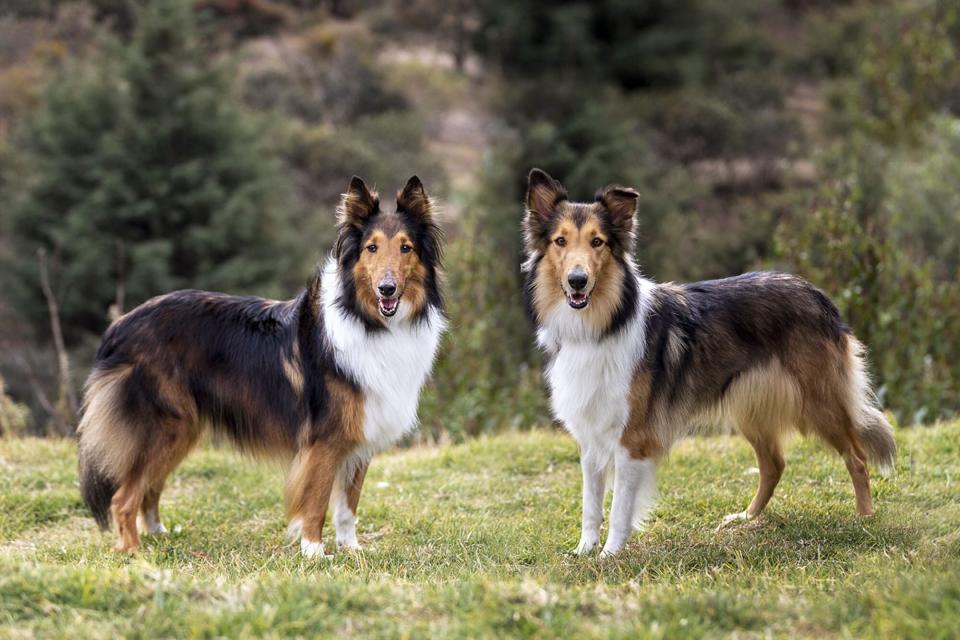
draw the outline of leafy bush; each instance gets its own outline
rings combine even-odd
[[[26,431],[29,419],[29,408],[16,402],[6,395],[4,380],[0,376],[0,436],[8,435],[23,435]]]
[[[517,177],[510,172],[513,164],[494,158],[484,167],[482,187],[465,204],[464,210],[451,231],[451,239],[446,249],[447,297],[450,327],[434,370],[433,381],[421,404],[424,428],[436,439],[445,434],[455,440],[505,429],[527,428],[548,423],[550,419],[540,375],[539,360],[530,326],[525,316],[519,283],[521,255],[520,225],[523,209],[518,203],[504,203],[500,198],[506,185],[512,186]]]
[[[902,152],[897,162],[891,163],[886,189],[889,193],[892,229],[896,242],[912,248],[935,261],[934,274],[942,278],[949,278],[956,275],[960,269],[960,119],[948,116],[941,116],[933,119],[921,135],[922,141],[918,149]]]
[[[960,278],[955,273],[946,279],[939,275],[938,263],[901,241],[902,231],[897,225],[905,213],[897,208],[900,203],[885,192],[885,152],[870,144],[845,179],[840,180],[820,197],[814,207],[791,224],[783,224],[776,237],[776,250],[783,265],[805,276],[830,294],[855,333],[867,346],[881,401],[906,424],[931,422],[960,412],[960,360],[956,358],[960,343]]]

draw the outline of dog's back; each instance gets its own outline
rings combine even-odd
[[[664,284],[654,289],[656,298],[647,321],[651,334],[648,344],[661,344],[661,350],[646,354],[649,368],[671,374],[673,381],[662,378],[659,382],[669,388],[668,396],[692,414],[701,412],[731,419],[753,443],[764,439],[769,450],[779,450],[779,433],[794,427],[805,433],[816,434],[844,454],[849,450],[884,467],[891,465],[896,450],[891,428],[877,409],[865,372],[864,351],[828,297],[805,280],[788,274],[765,272],[676,286]]]
[[[106,333],[97,354],[94,368],[87,382],[82,417],[78,428],[82,494],[100,526],[108,526],[111,500],[134,467],[146,469],[145,482],[149,485],[162,480],[192,448],[204,427],[209,426],[228,437],[243,449],[261,451],[294,451],[298,430],[306,419],[304,359],[317,359],[319,354],[303,353],[297,335],[301,324],[316,321],[307,315],[306,293],[287,303],[189,290],[154,298],[116,321]]]

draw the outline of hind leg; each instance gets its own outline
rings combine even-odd
[[[150,447],[140,457],[147,462],[141,467],[130,472],[137,477],[136,488],[130,488],[123,497],[124,485],[114,497],[114,502],[122,503],[114,512],[115,519],[121,532],[121,543],[117,548],[126,551],[134,551],[139,543],[138,531],[147,534],[159,534],[167,532],[159,517],[159,501],[167,478],[189,452],[198,439],[199,430],[186,421],[169,419],[158,430]],[[129,547],[135,536],[135,543]],[[127,512],[133,509],[132,516]]]
[[[808,420],[809,424],[815,428],[817,434],[830,444],[843,457],[854,487],[857,513],[862,516],[869,516],[874,514],[865,454],[857,436],[854,425],[849,413],[844,407],[840,399],[831,398],[816,407],[817,411],[816,415]]]
[[[138,549],[140,543],[136,523],[137,515],[141,508],[145,491],[142,471],[136,470],[129,474],[113,497],[111,503],[111,509],[114,521],[116,523],[119,539],[115,549],[122,552],[132,553]]]
[[[161,522],[159,512],[159,504],[160,496],[163,490],[164,481],[161,481],[158,486],[151,487],[145,492],[140,514],[137,523],[140,532],[153,535],[162,534],[168,531]]]
[[[159,510],[159,501],[168,476],[175,470],[197,442],[200,430],[186,421],[170,421],[164,432],[164,436],[158,439],[151,452],[145,474],[147,481],[138,522],[141,532],[154,535],[167,532],[160,519]]]
[[[746,437],[753,447],[755,452],[760,474],[758,489],[746,511],[726,515],[717,528],[718,531],[727,526],[757,517],[763,510],[772,496],[776,487],[781,479],[785,464],[780,443],[776,437],[766,436],[752,433]]]
[[[847,449],[843,454],[846,465],[854,486],[857,512],[859,516],[870,516],[874,514],[868,472],[864,454],[857,442],[850,438]]]

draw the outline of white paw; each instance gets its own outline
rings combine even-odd
[[[753,518],[746,510],[742,512],[734,513],[725,516],[717,527],[715,531],[718,532],[725,528],[732,526],[736,524],[750,520]]]
[[[623,549],[623,545],[612,545],[608,542],[603,548],[599,554],[599,558],[602,559],[608,558],[617,554]]]
[[[574,551],[574,554],[579,555],[584,555],[589,553],[596,547],[599,542],[599,538],[598,534],[583,534],[577,546]]]
[[[360,551],[362,548],[355,537],[353,539],[337,540],[337,548],[350,551]]]
[[[167,529],[159,520],[155,520],[151,518],[148,519],[138,515],[137,524],[138,529],[142,534],[153,535],[157,535],[167,533]]]
[[[314,558],[325,558],[327,557],[325,553],[323,542],[313,542],[303,538],[301,541],[301,553],[303,557],[311,559]]]

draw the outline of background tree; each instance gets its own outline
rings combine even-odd
[[[189,1],[145,3],[137,12],[130,42],[109,39],[93,59],[70,64],[44,88],[38,108],[26,118],[16,140],[21,163],[18,175],[8,181],[7,198],[15,257],[9,274],[20,312],[39,328],[45,304],[36,269],[26,257],[44,247],[51,258],[51,278],[68,342],[104,329],[111,304],[131,307],[158,293],[185,287],[277,294],[283,284],[301,281],[303,273],[291,273],[301,255],[290,228],[290,211],[284,200],[288,188],[261,121],[243,108],[229,68],[207,44]]]

